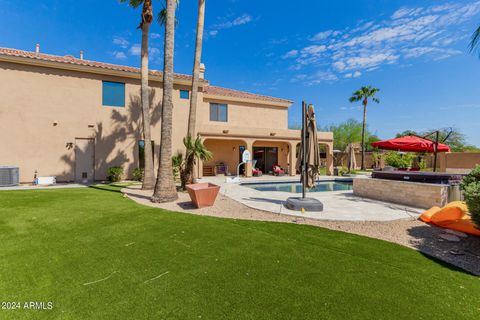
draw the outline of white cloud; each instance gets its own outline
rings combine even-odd
[[[250,15],[246,14],[243,15],[233,20],[232,25],[233,26],[237,26],[246,24],[252,21],[252,17]]]
[[[114,57],[115,58],[119,60],[123,60],[127,58],[126,54],[124,52],[120,51],[114,51],[112,54]]]
[[[228,20],[210,27],[207,33],[209,36],[213,37],[217,36],[219,31],[247,24],[253,21],[253,17],[251,15],[247,14],[243,14],[231,20]]]
[[[116,36],[113,39],[113,44],[119,46],[124,49],[128,48],[129,44],[129,40],[128,42],[125,38],[122,37]]]
[[[281,57],[284,59],[295,57],[298,55],[298,50],[292,50],[288,52]]]
[[[338,30],[328,30],[319,32],[312,36],[308,40],[321,43],[321,45],[312,45],[307,43],[303,47],[293,48],[282,57],[285,58],[294,58],[294,62],[290,65],[289,69],[295,71],[308,70],[313,74],[308,77],[311,83],[317,80],[332,81],[336,78],[352,78],[361,76],[364,72],[371,72],[383,66],[397,64],[401,66],[411,65],[413,59],[427,59],[431,61],[445,59],[463,53],[455,48],[459,41],[465,38],[464,23],[479,15],[480,11],[480,0],[475,0],[467,3],[448,2],[426,7],[403,7],[394,12],[390,17],[380,21],[359,21],[355,28],[346,28]]]
[[[129,54],[135,56],[140,56],[141,52],[141,48],[140,44],[134,44],[129,50]]]
[[[157,33],[151,33],[150,37],[153,39],[157,39],[161,38],[161,34]]]

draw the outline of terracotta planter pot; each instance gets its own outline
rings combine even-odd
[[[211,206],[213,206],[219,191],[220,187],[217,185],[210,183],[198,183],[196,184],[191,184],[186,186],[186,188],[192,201],[197,208],[201,208]]]

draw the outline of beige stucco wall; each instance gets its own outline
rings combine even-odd
[[[138,166],[138,140],[142,139],[139,127],[141,123],[139,89],[139,80],[48,68],[0,62],[0,78],[2,82],[0,89],[0,114],[2,133],[0,137],[0,165],[14,165],[20,167],[20,182],[31,182],[36,169],[40,176],[51,175],[57,176],[57,181],[72,181],[74,177],[74,169],[75,163],[74,148],[68,148],[66,144],[75,142],[75,138],[95,138],[95,179],[102,180],[106,178],[106,172],[109,167],[118,165],[123,166],[129,176],[132,170]],[[180,148],[182,139],[187,129],[186,121],[190,102],[179,98],[180,87],[176,86],[174,97],[175,112],[173,117],[174,125],[173,139],[175,148]],[[125,108],[102,106],[102,80],[125,82],[126,104]],[[152,100],[155,107],[152,113],[152,138],[155,142],[157,154],[160,141],[160,103],[162,95],[161,83],[152,82]]]
[[[467,173],[469,172],[478,165],[480,165],[480,153],[465,152],[463,153],[441,153],[438,160],[440,171],[444,172],[459,173]]]
[[[57,176],[57,181],[74,181],[75,149],[72,145],[77,138],[95,138],[95,180],[105,180],[107,169],[112,166],[123,166],[126,172],[126,177],[131,177],[131,173],[138,165],[138,140],[142,140],[140,128],[141,124],[139,75],[110,75],[103,69],[102,74],[87,70],[67,70],[69,67],[61,68],[35,65],[31,60],[29,64],[0,61],[0,77],[2,84],[0,88],[0,165],[20,166],[20,181],[25,183],[32,182],[35,170],[42,176]],[[269,136],[271,132],[275,132],[279,140],[297,138],[300,132],[288,129],[288,108],[284,106],[270,106],[263,102],[258,104],[242,101],[234,102],[231,98],[211,97],[206,101],[200,91],[198,111],[197,131],[214,135],[221,134],[225,128],[242,137],[256,136],[261,137]],[[189,89],[188,85],[180,83],[175,84],[173,120],[173,152],[184,150],[182,140],[187,131],[189,104],[189,100],[180,99],[179,89]],[[102,106],[102,80],[122,82],[126,83],[126,107],[122,108]],[[152,138],[155,142],[155,167],[157,165],[160,137],[161,104],[162,92],[160,81],[151,81],[153,106],[152,113]],[[228,104],[228,123],[211,122],[209,118],[209,105],[211,101]],[[330,133],[319,133],[319,138],[325,138],[326,143],[331,144],[333,137]],[[228,147],[224,150],[212,150],[219,158],[228,158],[221,153],[229,151]],[[287,161],[282,154],[280,158],[280,165],[287,167]],[[239,160],[232,156],[232,165]]]
[[[204,125],[210,125],[224,128],[233,127],[250,128],[265,128],[288,129],[288,108],[262,105],[261,108],[257,105],[249,103],[227,102],[225,100],[215,99],[205,99],[205,102],[200,105],[198,114],[200,123]],[[210,121],[209,103],[228,103],[228,121],[226,122]]]

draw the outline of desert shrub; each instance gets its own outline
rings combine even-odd
[[[123,175],[123,171],[124,172],[122,167],[114,166],[116,167],[110,167],[107,172],[107,179],[111,182],[117,182],[121,181]]]
[[[142,181],[144,172],[144,169],[142,168],[137,168],[133,170],[133,179],[136,181]]]
[[[180,179],[180,172],[184,163],[183,155],[181,152],[177,152],[173,157],[172,155],[172,162],[173,174],[176,181],[179,179]]]
[[[391,166],[397,168],[410,168],[412,164],[414,156],[412,153],[401,153],[394,151],[390,151],[385,154],[385,161],[386,165]]]
[[[348,168],[343,166],[338,168],[338,172],[339,176],[342,176],[348,173]]]
[[[468,207],[473,222],[476,224],[477,228],[480,228],[480,182],[476,182],[468,184],[464,188],[464,195],[465,201]]]
[[[479,229],[480,227],[480,166],[475,167],[469,174],[462,179],[461,185],[461,189],[463,190],[465,201],[468,207],[473,221]]]
[[[421,158],[419,162],[418,163],[419,167],[421,170],[425,170],[427,167],[426,159],[425,158]]]
[[[465,190],[466,186],[467,186],[473,183],[480,183],[480,165],[475,167],[469,174],[465,176],[462,180],[461,186],[462,190]]]

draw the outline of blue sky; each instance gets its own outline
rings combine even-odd
[[[369,129],[385,139],[403,130],[424,130],[441,127],[456,127],[466,134],[470,143],[480,145],[480,102],[479,89],[480,59],[468,53],[467,47],[471,33],[480,23],[480,0],[435,1],[405,0],[306,1],[240,0],[207,0],[206,19],[206,31],[203,60],[207,69],[207,77],[212,84],[291,99],[296,102],[290,111],[290,124],[299,122],[301,100],[306,99],[317,107],[318,123],[322,125],[338,123],[352,117],[360,120],[362,116],[360,105],[347,102],[350,94],[362,85],[372,85],[381,89],[379,105],[371,105],[368,115]],[[115,0],[92,1],[54,0],[47,1],[29,0],[0,0],[0,46],[31,50],[40,42],[42,52],[62,55],[75,54],[84,49],[87,59],[138,66],[140,34],[138,29],[139,13]],[[182,0],[178,12],[178,24],[176,41],[175,72],[190,74],[192,67],[197,0]],[[159,26],[153,26],[151,41],[152,68],[162,69],[163,32]],[[158,9],[163,1],[154,1]]]

